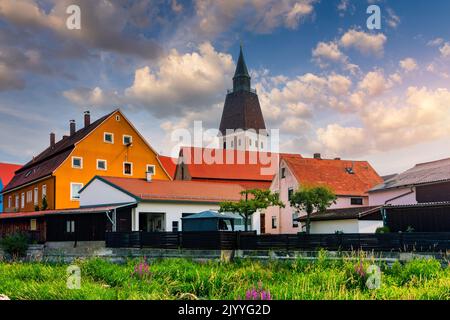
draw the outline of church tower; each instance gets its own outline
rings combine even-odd
[[[264,120],[256,90],[251,88],[251,79],[244,58],[243,51],[241,46],[238,60],[233,80],[233,89],[228,91],[225,102],[219,129],[221,133],[220,142],[223,149],[231,149],[255,151],[269,151],[268,140],[268,136]]]

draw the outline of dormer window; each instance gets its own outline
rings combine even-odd
[[[111,133],[109,133],[105,132],[104,135],[104,142],[107,143],[113,144],[114,142],[114,135]]]
[[[72,168],[81,169],[82,169],[83,165],[83,158],[81,157],[72,157]]]

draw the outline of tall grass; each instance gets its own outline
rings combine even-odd
[[[67,265],[61,264],[31,263],[0,263],[0,294],[5,294],[13,299],[231,299],[245,298],[248,291],[263,284],[265,290],[270,291],[271,299],[437,299],[450,300],[450,271],[448,266],[443,268],[437,260],[413,260],[403,265],[396,263],[391,267],[384,265],[379,265],[382,271],[381,288],[374,290],[369,290],[355,267],[363,266],[364,270],[374,262],[361,255],[357,260],[344,258],[332,260],[323,252],[316,261],[297,260],[293,261],[272,260],[264,262],[242,260],[226,263],[213,261],[199,262],[183,259],[149,260],[149,276],[136,277],[135,269],[143,260],[131,259],[121,265],[112,263],[99,259],[93,259],[75,262],[81,269],[82,280],[80,290],[69,290],[66,285],[67,276],[66,271]]]

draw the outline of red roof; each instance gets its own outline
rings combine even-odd
[[[0,179],[3,185],[4,186],[5,186],[10,182],[14,175],[15,171],[19,170],[22,166],[17,164],[1,163],[0,164]]]
[[[244,190],[239,184],[221,183],[176,180],[174,181],[154,180],[149,182],[144,179],[113,177],[105,177],[103,176],[98,178],[143,200],[179,201],[200,202],[207,202],[216,203],[226,201],[237,201],[241,199],[240,192]]]
[[[56,143],[53,147],[50,146],[22,167],[15,175],[8,185],[4,188],[3,192],[11,190],[26,184],[51,175],[64,161],[69,156],[76,144],[93,131],[99,126],[108,118],[118,110],[116,110],[100,118],[86,127],[81,128],[72,135],[62,139]]]
[[[287,164],[299,183],[305,185],[324,185],[329,187],[338,195],[344,195],[363,196],[367,195],[368,190],[382,182],[383,180],[371,166],[367,161],[336,160],[324,159],[315,159],[298,157],[292,156],[282,156],[282,158]],[[349,173],[350,169],[354,173]]]
[[[166,156],[159,155],[158,157],[162,165],[172,179],[175,177],[175,176],[176,167],[178,159]]]
[[[250,181],[262,181],[271,182],[275,173],[277,172],[280,155],[290,156],[287,154],[282,154],[267,152],[245,151],[217,149],[200,148],[192,147],[182,147],[180,154],[188,168],[189,174],[193,180],[198,179],[202,179]]]

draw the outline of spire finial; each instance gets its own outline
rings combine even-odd
[[[235,73],[233,79],[233,91],[240,91],[238,90],[250,91],[250,80],[251,78],[248,72],[247,66],[246,65],[242,48],[242,42],[241,40],[240,46],[240,50]]]

